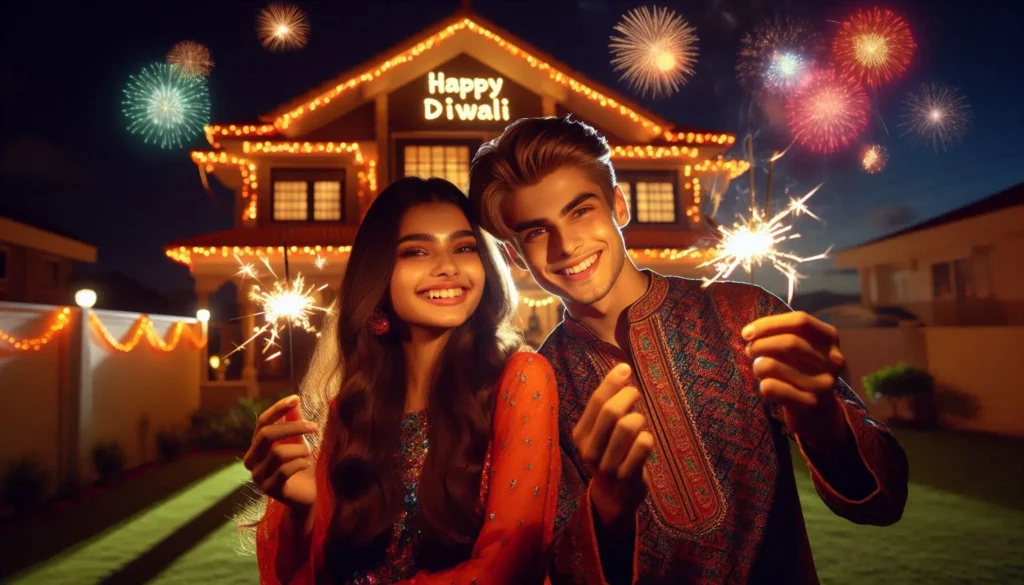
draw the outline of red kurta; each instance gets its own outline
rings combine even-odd
[[[782,583],[792,585],[818,583],[798,497],[782,410],[764,403],[740,331],[756,318],[790,311],[782,301],[758,287],[736,283],[718,283],[702,289],[700,281],[663,276],[650,272],[649,290],[627,310],[629,347],[624,351],[597,338],[587,327],[567,316],[539,350],[553,365],[558,382],[563,463],[552,579],[556,583],[605,583],[599,557],[591,506],[586,491],[591,477],[570,436],[590,397],[608,371],[620,362],[630,363],[633,373],[631,382],[643,395],[639,406],[657,443],[649,461],[650,493],[637,511],[632,580],[644,584]],[[813,461],[804,453],[816,491],[832,511],[856,523],[886,525],[900,519],[907,495],[908,467],[904,452],[884,425],[869,415],[861,401],[843,381],[834,387],[856,446],[845,455],[829,454],[827,461]],[[868,488],[855,499],[841,492],[851,469],[858,469]],[[819,470],[828,467],[829,481]]]
[[[471,558],[455,567],[431,574],[412,571],[413,576],[399,583],[414,585],[486,584],[509,585],[541,581],[548,563],[561,465],[558,437],[557,391],[551,365],[537,353],[519,352],[510,358],[498,382],[491,443],[482,488],[485,516],[484,524],[474,544]],[[311,585],[323,563],[322,544],[334,507],[327,484],[327,464],[317,461],[318,495],[312,536],[307,541],[297,535],[290,511],[284,504],[271,500],[257,531],[257,549],[262,585]],[[408,546],[391,547],[385,569],[409,562]],[[361,577],[367,583],[391,583],[394,572],[386,570]]]

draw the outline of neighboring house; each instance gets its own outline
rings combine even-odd
[[[70,304],[72,296],[69,286],[74,262],[96,263],[96,248],[68,237],[4,217],[0,217],[0,301],[46,304]]]
[[[281,275],[287,248],[291,275],[301,272],[310,284],[328,286],[317,298],[323,305],[335,298],[360,219],[380,189],[402,176],[443,177],[466,190],[471,158],[482,143],[495,137],[512,121],[523,117],[572,115],[603,131],[613,148],[613,162],[634,219],[624,232],[631,255],[637,263],[668,274],[695,275],[707,252],[698,248],[709,233],[700,218],[700,203],[748,168],[746,163],[722,158],[736,137],[725,133],[680,129],[466,9],[311,90],[296,88],[297,97],[256,120],[213,124],[205,130],[211,149],[191,153],[204,176],[211,175],[236,192],[235,228],[167,243],[166,255],[191,269],[200,306],[225,283],[237,281],[240,260],[262,270],[265,257]],[[558,321],[558,307],[523,271],[514,271],[522,300],[520,325],[540,340]],[[256,363],[258,344],[251,344],[245,353],[244,380],[270,379],[285,374],[281,360]],[[256,313],[245,287],[238,287],[242,315]],[[250,317],[243,320],[242,331],[251,332],[256,322]],[[295,343],[312,344],[312,336],[296,334]],[[313,265],[319,256],[328,262],[321,271]],[[296,357],[307,352],[296,345]]]
[[[971,204],[881,238],[835,253],[835,263],[838,268],[856,268],[860,275],[862,303],[873,308],[892,307],[906,310],[924,324],[931,326],[993,326],[1024,325],[1024,183]]]

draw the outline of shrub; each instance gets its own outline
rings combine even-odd
[[[93,459],[96,471],[99,477],[99,482],[104,483],[114,478],[123,471],[126,459],[126,455],[120,444],[115,441],[108,441],[95,446],[93,450]]]
[[[910,397],[920,397],[934,392],[934,379],[929,373],[901,362],[896,365],[885,367],[863,377],[862,381],[866,394],[875,400],[886,399],[890,401],[892,405],[894,418],[899,418],[898,405],[903,398]]]
[[[164,430],[158,433],[156,437],[157,448],[160,457],[163,461],[168,462],[175,460],[179,457],[183,449],[183,439],[180,434],[172,431]]]
[[[8,507],[17,515],[30,511],[39,505],[45,498],[49,475],[41,458],[35,455],[23,457],[11,462],[4,471],[0,486],[3,504]]]

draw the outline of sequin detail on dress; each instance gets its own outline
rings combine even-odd
[[[391,543],[388,549],[385,562],[378,569],[360,574],[348,582],[352,585],[385,585],[413,577],[416,571],[415,556],[420,534],[412,531],[413,520],[419,512],[418,492],[419,482],[428,450],[428,418],[425,410],[404,413],[401,423],[401,439],[399,451],[396,455],[398,468],[402,476],[405,487],[404,508],[394,526]]]

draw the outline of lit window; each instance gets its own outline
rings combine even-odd
[[[457,145],[408,145],[404,147],[403,152],[404,164],[403,175],[425,178],[437,177],[445,179],[451,182],[461,189],[464,193],[468,191],[470,159],[470,146]]]
[[[636,191],[637,220],[641,223],[675,223],[675,201],[673,184],[668,182],[636,182]]]
[[[272,216],[275,221],[340,221],[344,219],[344,170],[322,169],[309,170],[297,169],[273,169],[273,193]]]
[[[274,186],[274,203],[273,216],[276,221],[305,221],[308,216],[307,204],[308,205],[307,183],[303,181],[275,181]]]

